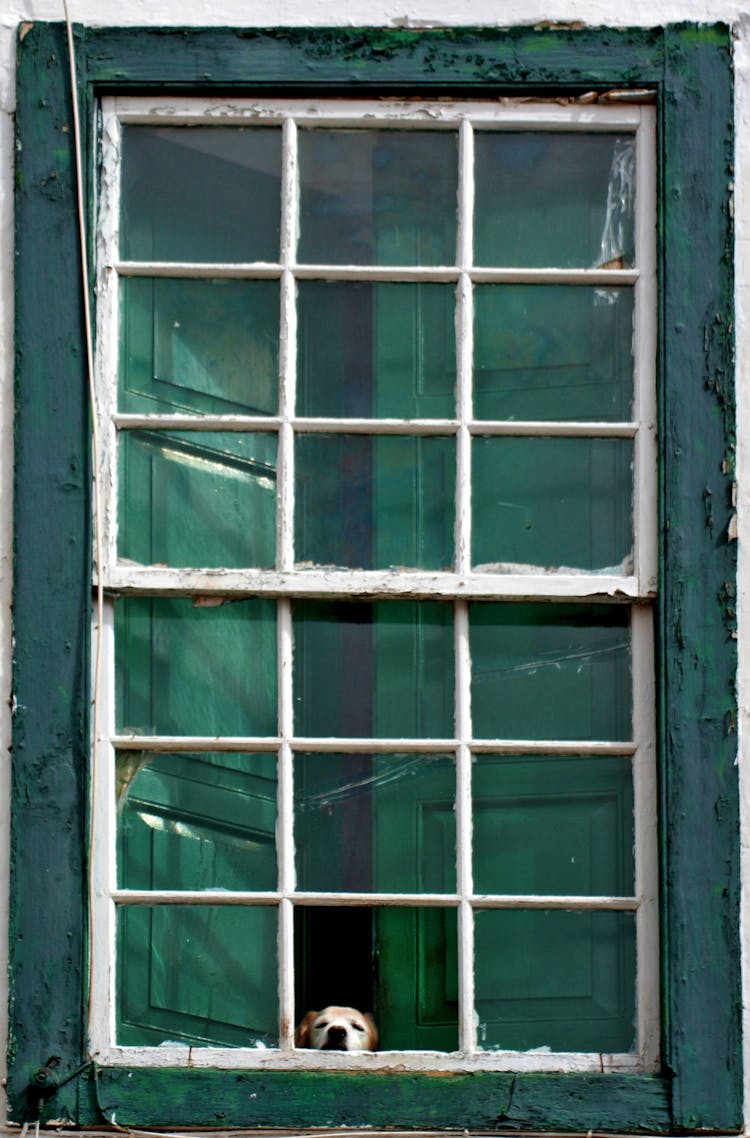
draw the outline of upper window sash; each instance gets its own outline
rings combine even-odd
[[[103,440],[100,479],[112,503],[105,512],[103,577],[107,587],[123,592],[270,592],[274,594],[454,597],[605,597],[646,600],[656,589],[656,446],[655,111],[653,106],[499,102],[320,101],[200,100],[185,102],[117,96],[102,100],[102,177],[100,181],[97,357],[100,433]],[[453,436],[457,444],[454,569],[434,572],[348,569],[334,575],[307,566],[303,574],[296,572],[293,545],[293,439],[319,433]],[[279,261],[210,263],[122,260],[119,246],[121,137],[123,125],[278,125],[282,133],[281,234]],[[297,283],[309,280],[443,282],[456,288],[457,414],[445,419],[363,419],[312,417],[295,414]],[[507,131],[622,132],[635,138],[635,267],[536,268],[475,264],[471,220],[475,189],[474,140],[487,129]],[[135,564],[117,557],[118,444],[129,430],[147,430],[236,431],[260,430],[276,433],[279,443],[276,564],[272,569],[224,568],[219,576],[211,570]],[[117,408],[119,294],[124,280],[174,278],[280,281],[279,403],[276,415],[195,415],[130,413]],[[633,417],[616,423],[478,419],[472,410],[473,296],[477,285],[488,284],[572,284],[633,291]],[[458,212],[455,262],[444,265],[330,265],[297,260],[298,216],[297,156],[299,131],[329,126],[455,132],[458,142]],[[633,439],[633,559],[617,569],[536,571],[509,563],[500,571],[478,571],[471,565],[471,453],[473,439],[496,436]]]

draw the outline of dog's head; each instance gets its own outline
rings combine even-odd
[[[300,1048],[308,1048],[322,1050],[353,1051],[373,1051],[377,1049],[378,1033],[371,1016],[350,1007],[328,1006],[319,1012],[311,1011],[306,1014],[295,1032],[295,1045]]]

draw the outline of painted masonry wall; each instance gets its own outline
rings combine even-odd
[[[739,550],[738,611],[739,643],[739,755],[742,803],[744,985],[745,999],[746,1132],[750,1134],[750,489],[750,6],[731,0],[557,0],[276,0],[273,5],[254,0],[68,0],[74,21],[95,25],[177,25],[296,26],[449,26],[455,24],[501,26],[573,21],[594,26],[653,26],[675,21],[726,22],[734,28],[736,48],[736,166],[735,174],[738,473],[737,511]],[[12,553],[13,243],[13,115],[15,103],[15,45],[19,22],[64,19],[63,0],[0,0],[0,1064],[4,1063],[6,1036],[8,825],[7,809],[10,781],[11,630],[10,621]],[[0,1094],[0,1127],[5,1120],[5,1103]]]

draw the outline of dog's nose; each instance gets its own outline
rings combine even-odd
[[[346,1049],[345,1045],[346,1039],[346,1028],[339,1026],[332,1026],[328,1028],[326,1046],[329,1049]]]

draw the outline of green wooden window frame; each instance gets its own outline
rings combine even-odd
[[[343,1126],[600,1131],[740,1130],[742,1122],[738,908],[739,838],[735,724],[734,551],[731,528],[734,429],[731,242],[732,78],[731,33],[726,27],[683,25],[651,30],[382,30],[76,29],[79,93],[87,138],[93,138],[97,98],[107,92],[457,95],[570,94],[647,89],[655,93],[659,126],[660,404],[660,553],[663,583],[658,613],[662,926],[662,1068],[660,1074],[402,1074],[391,1072],[159,1070],[142,1067],[96,1068],[86,1062],[90,567],[89,418],[75,205],[75,168],[65,28],[59,24],[33,24],[19,30],[16,180],[16,297],[15,697],[12,858],[10,1095],[14,1120],[33,1115],[28,1080],[49,1054],[61,1055],[61,1078],[85,1065],[45,1102],[44,1115],[95,1127],[114,1115],[119,1125],[246,1127]],[[92,182],[97,159],[93,146],[85,157]]]

